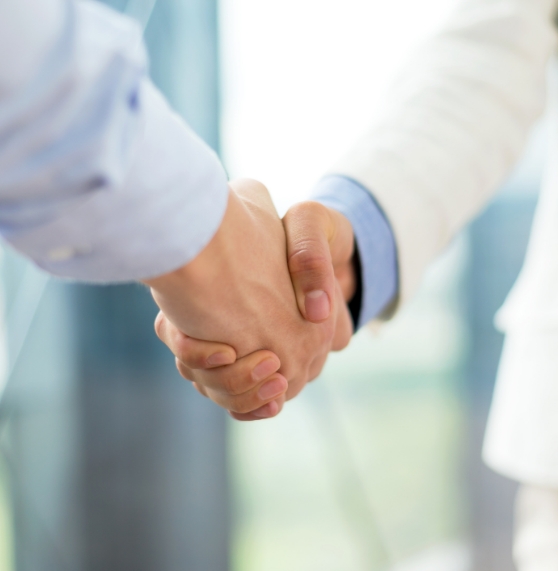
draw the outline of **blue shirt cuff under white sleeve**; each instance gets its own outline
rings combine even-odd
[[[392,230],[383,213],[369,191],[355,181],[341,175],[331,175],[321,180],[313,190],[311,198],[343,214],[352,224],[361,263],[362,285],[362,298],[360,314],[356,325],[357,329],[373,319],[379,317],[395,298],[398,290],[398,270],[396,246]]]

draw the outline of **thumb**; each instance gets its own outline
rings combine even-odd
[[[334,220],[327,208],[318,202],[304,202],[294,206],[288,211],[283,220],[287,242],[288,265],[300,313],[306,320],[317,323],[324,321],[330,316],[333,310],[335,295],[335,278],[330,247],[330,238],[335,235]]]

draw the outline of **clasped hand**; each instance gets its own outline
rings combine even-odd
[[[330,351],[345,348],[352,334],[352,324],[346,303],[355,290],[352,262],[354,240],[351,225],[344,216],[317,203],[311,202],[296,205],[280,221],[266,188],[254,180],[241,180],[232,183],[226,213],[219,229],[211,241],[194,260],[174,272],[146,281],[160,310],[155,326],[158,337],[174,352],[178,369],[185,378],[193,381],[198,391],[229,411],[237,420],[256,420],[277,415],[285,402],[298,394],[307,383],[318,376]]]

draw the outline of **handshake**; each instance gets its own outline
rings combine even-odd
[[[354,240],[351,224],[343,215],[316,202],[301,203],[291,208],[281,222],[265,186],[253,180],[240,180],[230,184],[228,206],[221,226],[211,241],[193,261],[171,273],[144,281],[150,287],[155,300],[161,310],[155,322],[156,335],[173,351],[180,374],[192,381],[198,391],[229,411],[236,420],[257,420],[277,416],[286,401],[296,396],[307,383],[318,376],[330,351],[344,349],[351,338],[353,326],[346,302],[355,294],[355,279],[353,261]]]

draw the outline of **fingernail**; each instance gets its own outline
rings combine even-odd
[[[329,298],[326,292],[321,290],[316,290],[306,294],[305,300],[305,307],[307,319],[311,321],[323,321],[329,317],[331,310]]]
[[[279,365],[275,359],[269,358],[257,364],[252,371],[252,379],[256,382],[261,381],[268,377],[279,369]]]
[[[220,352],[212,355],[207,358],[207,363],[211,366],[219,366],[226,365],[234,363],[234,358],[228,353],[224,352]]]
[[[258,395],[261,400],[266,400],[274,398],[284,393],[287,388],[287,383],[284,377],[279,377],[265,383],[258,391]]]
[[[274,416],[278,414],[279,409],[278,404],[274,401],[273,401],[256,410],[251,413],[258,418],[269,418]]]

